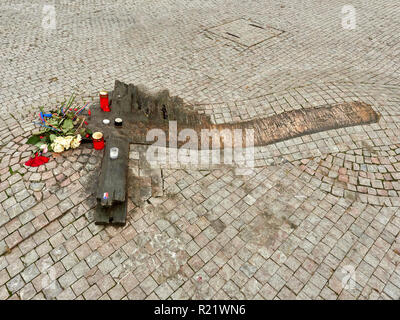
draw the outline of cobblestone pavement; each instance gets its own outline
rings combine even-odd
[[[168,0],[64,1],[19,1],[3,0],[0,9],[0,215],[0,299],[293,299],[400,299],[400,103],[399,52],[400,8],[397,0],[309,1],[291,0],[271,1]],[[152,89],[168,89],[217,123],[248,120],[292,110],[356,100],[371,104],[381,116],[379,123],[316,133],[256,149],[256,166],[250,176],[240,176],[235,168],[223,166],[204,168],[185,166],[162,167],[157,173],[162,190],[140,202],[129,199],[128,224],[122,228],[96,226],[93,221],[94,198],[91,194],[102,156],[87,146],[67,152],[36,169],[23,166],[32,150],[25,142],[32,130],[31,114],[39,105],[52,106],[75,91],[82,102],[95,98],[99,90],[112,88],[115,79],[130,83],[141,83]],[[131,145],[130,174],[143,178],[151,190],[152,182],[140,159],[141,146]],[[343,5],[353,5],[357,11],[357,27],[353,30],[343,29],[341,22]],[[56,30],[43,29],[43,6],[50,3],[56,8]],[[240,38],[229,35],[240,32]]]

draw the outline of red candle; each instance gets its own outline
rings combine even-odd
[[[98,94],[100,95],[100,106],[102,110],[106,112],[110,112],[109,104],[108,93],[107,91],[102,91]]]
[[[103,134],[100,132],[96,132],[92,134],[93,142],[94,149],[98,150],[102,150],[104,147],[105,146]]]

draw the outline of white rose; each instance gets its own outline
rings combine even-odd
[[[73,136],[69,136],[65,137],[58,137],[53,141],[56,143],[62,146],[67,150],[70,148],[70,144],[73,138]]]
[[[52,146],[53,151],[56,153],[60,153],[64,151],[64,149],[63,145],[62,145],[58,143],[52,143],[51,148]]]
[[[63,137],[57,137],[55,138],[53,143],[56,144],[60,144],[58,145],[64,146],[65,142]]]
[[[64,142],[64,138],[59,136],[55,138],[53,142],[53,143],[57,144],[61,144],[61,146]]]
[[[75,149],[76,147],[77,149],[80,145],[80,140],[76,139],[74,139],[71,143],[71,148]]]
[[[64,138],[64,147],[67,151],[71,146],[71,144],[74,138],[73,136],[68,136]]]

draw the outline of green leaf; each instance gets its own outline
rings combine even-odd
[[[33,136],[32,136],[27,140],[27,144],[36,145],[39,141],[40,143],[40,137],[35,135]]]
[[[49,138],[51,143],[52,142],[56,139],[57,136],[54,134],[50,134]]]
[[[47,121],[50,125],[57,126],[58,124],[58,120],[55,118],[51,118],[47,119]]]
[[[49,137],[44,137],[46,138],[42,139],[42,142],[46,144],[50,144],[51,142]]]
[[[70,119],[66,119],[63,123],[62,127],[63,131],[66,130],[70,130],[74,128],[73,121]]]

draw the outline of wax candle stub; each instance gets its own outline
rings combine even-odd
[[[111,147],[113,148],[110,148],[110,158],[113,159],[117,159],[118,157],[118,155],[119,149],[115,147]]]

